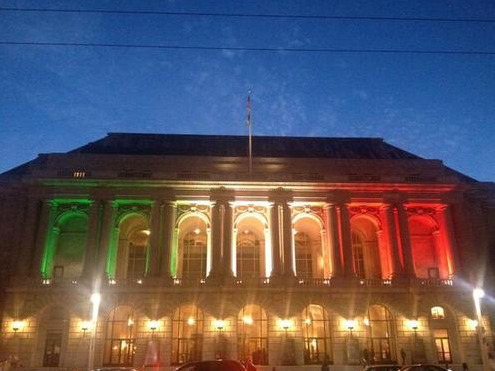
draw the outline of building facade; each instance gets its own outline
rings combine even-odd
[[[220,358],[251,359],[259,368],[290,365],[318,367],[326,357],[335,367],[373,363],[439,363],[460,370],[462,362],[477,370],[491,363],[492,341],[488,306],[473,299],[473,289],[490,280],[490,259],[495,242],[495,187],[489,183],[480,183],[445,166],[440,161],[423,159],[376,139],[254,137],[253,168],[249,170],[246,138],[221,136],[114,134],[67,153],[43,155],[0,176],[2,279],[2,327],[0,359],[14,354],[24,366],[90,368],[98,366],[158,365],[168,367],[194,360]]]

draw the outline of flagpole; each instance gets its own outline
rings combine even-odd
[[[247,119],[248,131],[248,145],[249,165],[249,174],[251,177],[252,173],[252,137],[251,106],[251,95],[252,91],[250,88],[248,92],[247,105],[248,115]]]

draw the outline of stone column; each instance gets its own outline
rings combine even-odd
[[[325,224],[327,232],[329,254],[331,261],[332,272],[331,273],[332,277],[336,277],[341,276],[343,272],[341,251],[340,247],[337,214],[334,204],[330,203],[326,203],[324,207],[325,217]]]
[[[163,239],[162,262],[162,276],[167,279],[171,278],[171,257],[174,238],[176,231],[175,225],[176,219],[176,215],[177,205],[175,200],[168,200],[164,202],[163,209]]]
[[[223,251],[223,256],[224,272],[227,277],[232,277],[234,276],[232,268],[233,252],[232,253],[233,245],[232,237],[233,235],[233,207],[231,202],[227,201],[225,204],[224,227],[224,231],[223,238],[224,236]]]
[[[382,215],[384,222],[386,234],[386,241],[388,241],[388,250],[389,260],[391,264],[391,270],[392,278],[396,278],[403,275],[402,263],[401,265],[398,243],[397,238],[397,231],[394,214],[393,206],[390,204],[385,204],[381,206]]]
[[[52,228],[57,208],[57,204],[53,201],[49,199],[45,199],[47,200],[43,200],[42,206],[41,213],[38,225],[38,231],[36,240],[35,251],[35,257],[33,261],[33,265],[30,270],[31,274],[35,277],[40,277],[41,271],[41,266],[47,243],[50,238],[50,232]]]
[[[91,278],[94,274],[94,269],[97,262],[97,251],[98,233],[99,219],[100,217],[101,205],[99,201],[94,201],[89,205],[88,214],[88,226],[86,243],[85,248],[84,264],[83,267],[82,277],[86,279]]]
[[[222,224],[224,211],[221,203],[216,200],[212,200],[211,212],[212,228],[211,234],[212,246],[212,250],[211,269],[208,277],[218,277],[221,273],[222,235],[223,228]]]
[[[162,208],[163,206],[161,200],[155,200],[151,206],[150,227],[150,238],[149,242],[150,266],[148,276],[152,277],[156,277],[160,276],[161,260],[161,248],[160,250],[162,232],[161,228],[162,222]]]
[[[270,227],[271,235],[272,257],[272,268],[271,277],[278,277],[282,275],[282,265],[281,244],[281,240],[280,236],[281,232],[281,207],[280,201],[274,201],[270,208]]]
[[[410,238],[409,225],[407,212],[405,207],[402,202],[396,205],[399,230],[400,241],[404,262],[404,274],[408,277],[415,277],[415,271],[412,253]]]
[[[350,220],[349,210],[347,204],[342,202],[338,204],[337,208],[337,212],[339,216],[340,224],[340,234],[341,238],[344,261],[344,268],[343,275],[346,277],[354,277],[355,275],[354,270],[351,235]]]
[[[23,223],[23,230],[21,244],[21,249],[17,263],[17,275],[20,277],[26,277],[30,273],[29,270],[33,263],[33,258],[35,242],[35,234],[36,218],[38,213],[39,199],[33,197],[29,197],[27,202],[26,211]]]
[[[461,266],[459,256],[459,252],[457,242],[454,233],[454,229],[452,220],[451,209],[450,205],[442,205],[438,210],[440,214],[440,231],[444,234],[445,238],[445,242],[447,246],[447,253],[449,272],[450,276],[454,276],[461,270]]]
[[[114,236],[114,221],[116,212],[118,207],[117,203],[112,200],[105,200],[103,208],[103,217],[101,231],[101,237],[99,246],[98,257],[98,263],[96,273],[96,278],[101,277],[105,272],[108,256],[110,245]]]
[[[292,220],[292,216],[291,209],[286,200],[282,204],[282,217],[283,235],[284,275],[291,278],[295,277],[294,256],[293,235]]]

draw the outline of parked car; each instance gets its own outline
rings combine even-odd
[[[244,367],[240,362],[233,360],[211,360],[207,361],[200,361],[188,363],[181,366],[176,369],[176,371],[247,371]]]
[[[417,364],[413,365],[410,365],[404,366],[400,368],[400,371],[451,371],[450,369],[434,364]]]
[[[397,371],[402,367],[396,364],[380,364],[378,365],[371,365],[365,366],[364,371]]]

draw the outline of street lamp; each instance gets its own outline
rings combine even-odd
[[[476,315],[478,324],[477,329],[478,338],[482,359],[482,363],[483,371],[489,371],[490,369],[488,357],[484,343],[483,337],[483,333],[484,329],[480,303],[481,299],[485,296],[484,290],[480,288],[476,288],[472,291]]]
[[[24,321],[18,320],[16,320],[12,322],[12,330],[16,333],[24,327]]]
[[[101,295],[96,292],[91,295],[90,299],[92,306],[92,333],[90,339],[89,345],[88,360],[88,371],[92,370],[94,367],[94,358],[96,338],[97,324],[99,310],[99,306],[101,301]]]
[[[83,337],[85,337],[86,331],[88,331],[90,329],[91,325],[90,321],[83,321],[80,323],[80,327],[83,332]]]
[[[352,339],[352,330],[354,329],[356,324],[355,320],[351,320],[353,319],[349,320],[344,320],[344,324],[345,328],[349,330],[349,334]]]
[[[415,358],[417,357],[415,357],[417,345],[417,331],[419,327],[419,321],[417,320],[409,320],[408,323],[409,328],[413,330],[414,332],[414,336],[413,345],[411,353],[411,361],[414,365],[415,361],[416,363]]]
[[[154,334],[155,330],[159,327],[159,321],[155,320],[151,320],[148,322],[148,326],[152,333],[152,339],[154,338]]]

